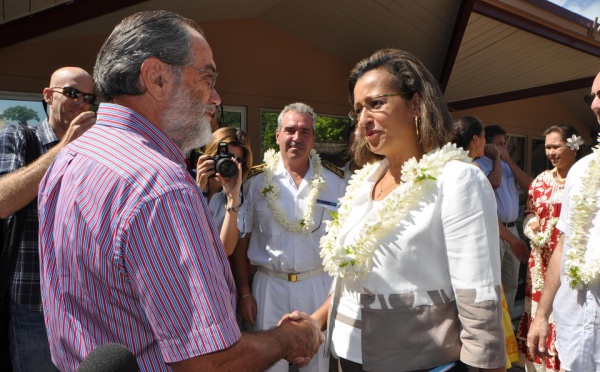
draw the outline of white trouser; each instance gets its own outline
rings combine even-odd
[[[252,292],[257,304],[257,317],[254,330],[267,330],[276,327],[283,315],[298,310],[310,315],[323,304],[328,295],[332,279],[329,275],[324,274],[317,277],[295,282],[291,282],[270,276],[258,270],[254,276]],[[311,361],[306,368],[302,368],[301,372],[327,372],[329,368],[329,358],[323,358],[323,344],[317,354],[311,357]],[[289,372],[289,363],[285,360],[281,360],[267,370],[270,372]]]

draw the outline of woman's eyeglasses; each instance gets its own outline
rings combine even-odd
[[[370,112],[379,112],[388,101],[380,99],[395,96],[409,96],[413,93],[392,93],[380,95],[370,98],[368,102],[363,105],[358,106],[349,111],[348,116],[353,123],[358,121],[359,116],[362,112],[363,108],[365,108]]]
[[[94,104],[96,100],[96,95],[89,93],[84,93],[77,89],[72,87],[52,87],[50,89],[56,92],[55,89],[61,89],[61,91],[57,92],[62,94],[66,97],[76,100],[83,96],[83,102],[90,104]]]

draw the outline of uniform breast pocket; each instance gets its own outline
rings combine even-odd
[[[255,225],[258,224],[261,234],[266,235],[280,235],[283,230],[283,226],[276,221],[273,211],[267,205],[266,201],[257,203],[256,208],[256,218]]]

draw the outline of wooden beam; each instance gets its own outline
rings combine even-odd
[[[101,0],[97,1],[89,0],[74,0],[33,14],[29,16],[13,20],[0,25],[0,48],[15,44],[82,22],[140,3],[148,0]]]
[[[458,12],[457,17],[444,62],[439,80],[442,91],[444,92],[449,81],[450,76],[463,39],[474,4],[476,0],[462,0]]]
[[[519,29],[582,52],[596,57],[600,57],[600,47],[596,44],[588,42],[572,36],[568,35],[550,27],[536,23],[531,20],[485,2],[479,0],[474,3],[473,11],[478,13],[484,16],[498,21]]]
[[[455,111],[490,105],[536,97],[578,89],[586,88],[590,88],[596,76],[589,77],[573,80],[514,91],[502,93],[453,102],[448,103],[448,107]]]

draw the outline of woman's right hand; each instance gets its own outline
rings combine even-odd
[[[208,182],[209,177],[215,174],[215,164],[211,156],[207,155],[203,155],[198,158],[196,169],[196,182],[200,189],[203,190],[205,189]]]
[[[234,158],[231,159],[235,164],[238,170],[236,174],[230,177],[226,178],[217,173],[217,177],[222,185],[224,191],[228,198],[233,200],[239,204],[239,194],[241,189],[242,181],[242,165]]]
[[[528,225],[534,233],[538,233],[541,231],[541,227],[539,223],[536,219],[532,219],[528,224]]]

